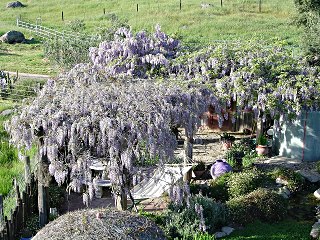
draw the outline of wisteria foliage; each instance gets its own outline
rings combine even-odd
[[[79,65],[66,75],[64,80],[48,82],[31,105],[24,108],[19,116],[14,116],[7,128],[10,132],[12,139],[18,146],[30,148],[32,144],[40,141],[34,130],[43,128],[44,132],[42,139],[43,144],[39,144],[39,151],[41,156],[47,156],[50,163],[49,170],[59,184],[63,183],[67,177],[70,169],[72,181],[70,185],[73,190],[79,191],[82,179],[91,180],[88,166],[90,166],[92,157],[103,159],[109,163],[109,176],[114,186],[129,187],[128,178],[132,172],[136,161],[140,158],[142,152],[147,151],[151,157],[157,156],[163,164],[173,158],[173,152],[176,147],[176,140],[171,130],[171,126],[179,125],[185,128],[187,135],[191,135],[200,124],[200,115],[205,111],[210,100],[210,93],[197,89],[184,90],[178,87],[171,87],[167,84],[158,84],[154,82],[140,80],[124,83],[106,81],[102,83],[97,76],[86,74],[87,65]],[[89,194],[92,198],[92,185],[89,184]]]
[[[50,163],[49,170],[59,184],[64,182],[70,172],[72,181],[70,185],[73,190],[79,190],[83,178],[90,178],[88,171],[91,157],[102,158],[110,162],[110,178],[114,186],[129,188],[128,182],[136,161],[141,157],[142,151],[146,151],[152,156],[157,156],[163,162],[172,158],[177,143],[170,127],[180,126],[186,129],[186,135],[191,138],[200,123],[200,117],[207,109],[208,105],[212,105],[219,116],[219,125],[223,124],[224,119],[228,119],[227,109],[233,100],[237,102],[236,114],[245,109],[252,109],[256,116],[265,119],[267,114],[276,119],[281,116],[290,117],[298,115],[304,110],[319,109],[319,74],[317,69],[308,67],[301,59],[294,58],[291,52],[279,45],[268,49],[258,44],[247,43],[223,44],[207,47],[200,51],[189,53],[180,51],[179,42],[167,36],[157,27],[154,34],[150,35],[145,32],[140,32],[135,35],[128,29],[122,28],[118,30],[113,41],[101,43],[99,47],[90,49],[91,63],[76,65],[72,70],[55,81],[49,81],[32,104],[23,108],[21,114],[14,117],[7,128],[11,134],[13,142],[22,147],[30,148],[33,143],[39,142],[39,138],[34,132],[42,126],[44,133],[39,149],[40,156],[47,156]],[[92,196],[93,186],[89,184],[89,195]],[[155,82],[155,78],[162,79]]]

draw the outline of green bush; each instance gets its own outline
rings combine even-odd
[[[197,233],[197,234],[193,236],[193,240],[215,240],[215,239],[214,235],[211,235],[207,233]]]
[[[65,199],[65,189],[56,185],[50,185],[49,190],[49,206],[53,208],[55,208],[53,207],[59,208],[64,201]]]
[[[271,172],[271,176],[275,179],[279,177],[282,179],[286,180],[288,182],[287,186],[291,193],[295,193],[299,191],[303,188],[305,181],[303,177],[298,173],[291,169],[281,168],[276,168]]]
[[[233,169],[238,169],[242,168],[243,163],[243,159],[246,155],[251,156],[255,148],[255,144],[253,140],[251,139],[243,138],[245,139],[242,139],[238,142],[234,143],[231,148],[227,151],[226,156],[227,162],[231,165]],[[246,161],[246,166],[248,165]]]
[[[238,173],[234,173],[229,176],[227,183],[228,189],[228,193],[230,197],[235,197],[246,194],[255,190],[261,186],[265,177],[264,174],[255,169],[251,169],[253,170],[248,170]]]
[[[209,184],[209,192],[208,196],[216,200],[216,201],[220,201],[224,202],[228,200],[229,198],[228,191],[227,182],[232,173],[227,173],[220,176],[216,179],[215,180],[211,180]]]
[[[232,199],[226,203],[229,213],[229,219],[235,223],[244,224],[250,223],[256,220],[267,221],[269,222],[281,220],[286,215],[287,209],[287,200],[283,198],[275,192],[270,190],[259,188],[246,195],[243,195]]]
[[[245,168],[252,167],[256,160],[258,156],[256,152],[254,150],[252,153],[252,151],[248,153],[242,158],[242,166]]]
[[[190,198],[189,206],[185,205],[178,207],[171,204],[168,210],[165,214],[165,223],[163,227],[169,239],[179,238],[188,239],[192,240],[196,234],[201,232],[199,228],[200,224],[200,219],[199,215],[195,212],[195,205],[198,204],[203,207],[203,215],[206,227],[207,233],[214,233],[215,231],[226,223],[226,209],[224,204],[216,202],[209,198],[198,195]]]

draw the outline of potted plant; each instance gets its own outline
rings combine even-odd
[[[194,166],[193,167],[192,169],[195,176],[196,177],[201,177],[204,173],[206,170],[206,166],[204,162],[203,161],[199,161],[201,162],[198,162],[198,164]]]
[[[230,135],[230,133],[225,132],[221,135],[220,136],[220,141],[221,139],[223,149],[226,150],[230,149],[234,141],[235,141],[235,137]]]
[[[257,154],[261,156],[262,155],[267,155],[268,153],[268,140],[265,135],[261,134],[257,139],[257,143],[256,150]]]

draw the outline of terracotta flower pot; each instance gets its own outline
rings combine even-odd
[[[261,156],[263,155],[267,155],[268,153],[268,146],[266,145],[258,145],[256,148],[256,150],[257,154]]]
[[[224,141],[222,141],[222,146],[223,150],[227,150],[231,148],[232,147],[232,143],[234,142],[226,140]]]

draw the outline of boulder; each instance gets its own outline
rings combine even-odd
[[[7,110],[3,110],[0,114],[2,116],[7,116],[13,113],[13,110],[11,109],[5,109]]]
[[[277,178],[276,179],[276,183],[280,185],[288,185],[288,181],[283,179],[279,177]]]
[[[16,8],[22,7],[26,6],[24,5],[20,2],[18,1],[14,1],[16,2],[11,2],[7,4],[7,8]]]
[[[314,171],[310,170],[298,170],[297,172],[301,174],[304,178],[310,182],[314,183],[320,181],[320,174]]]
[[[222,229],[222,232],[226,233],[226,235],[230,235],[234,230],[235,229],[227,226],[223,227],[222,227],[221,231]]]
[[[318,239],[320,232],[320,223],[318,222],[316,222],[312,227],[312,229],[310,233],[310,236],[314,239]]]
[[[290,196],[290,192],[288,188],[286,187],[281,187],[283,188],[279,188],[279,190],[278,194],[279,194],[286,199],[288,199]]]
[[[16,43],[21,43],[26,42],[26,40],[24,34],[18,31],[13,31],[15,30],[11,31],[10,31],[6,33],[0,37],[0,41],[11,44]]]
[[[215,238],[221,238],[226,236],[228,235],[224,232],[217,232],[214,234]]]
[[[320,188],[314,192],[314,196],[318,199],[320,200]]]

